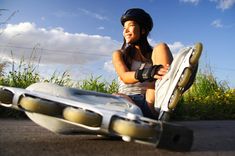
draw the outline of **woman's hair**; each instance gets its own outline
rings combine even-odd
[[[124,38],[123,46],[122,44],[121,50],[123,54],[123,58],[125,63],[129,70],[130,70],[132,62],[133,58],[134,60],[135,53],[139,52],[135,47],[135,45],[138,45],[140,47],[140,51],[142,55],[146,58],[147,61],[145,62],[152,62],[151,57],[153,48],[152,50],[152,47],[147,40],[147,36],[142,36],[138,41],[138,43],[137,44],[133,44],[127,45],[125,40]]]

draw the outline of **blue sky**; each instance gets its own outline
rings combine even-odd
[[[137,7],[142,8],[151,14],[154,22],[154,27],[148,39],[152,45],[162,42],[166,42],[170,47],[174,55],[179,49],[185,46],[189,46],[199,41],[203,43],[204,47],[202,58],[200,61],[200,68],[206,71],[208,65],[219,81],[227,81],[231,87],[235,87],[235,67],[234,61],[235,55],[234,51],[235,35],[235,0],[120,0],[116,1],[102,0],[97,1],[91,0],[42,0],[38,1],[30,0],[0,0],[1,5],[0,9],[8,9],[1,11],[0,22],[0,54],[2,61],[11,61],[13,57],[9,54],[12,50],[14,59],[16,61],[23,57],[27,59],[33,51],[36,59],[41,58],[39,68],[40,72],[45,76],[50,75],[55,71],[61,72],[68,70],[73,79],[82,79],[88,77],[92,74],[96,76],[102,75],[102,78],[108,81],[114,79],[116,76],[112,66],[111,59],[112,52],[120,47],[123,39],[122,34],[122,27],[120,23],[120,17],[126,9]]]

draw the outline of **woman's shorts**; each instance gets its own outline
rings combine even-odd
[[[158,115],[152,113],[152,112],[149,107],[147,102],[145,96],[141,94],[136,94],[134,95],[128,95],[132,100],[142,111],[144,117],[147,117],[153,119],[158,119]]]

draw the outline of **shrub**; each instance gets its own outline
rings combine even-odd
[[[202,119],[206,120],[211,119],[235,119],[235,90],[228,87],[227,83],[223,81],[223,82],[218,83],[218,82],[214,76],[210,73],[205,73],[199,72],[196,79],[195,83],[192,86],[183,96],[178,106],[174,112],[173,114],[173,118],[176,119],[181,120],[185,119],[196,120]]]
[[[114,79],[110,84],[104,81],[100,81],[101,76],[100,76],[96,78],[94,78],[91,74],[90,78],[89,78],[85,80],[83,80],[79,83],[78,84],[77,88],[87,90],[99,92],[112,94],[113,93],[117,92],[118,86],[116,81]]]
[[[230,89],[225,81],[218,82],[214,76],[212,72],[205,72],[199,71],[197,75],[196,80],[190,89],[184,94],[175,110],[174,110],[172,118],[175,120],[195,120],[228,119],[235,119],[235,89]],[[50,78],[43,80],[37,71],[38,66],[30,62],[26,64],[23,58],[17,67],[16,66],[14,60],[11,65],[12,67],[10,72],[6,73],[4,71],[6,63],[0,63],[0,85],[23,88],[25,88],[32,84],[40,81],[45,82],[55,83],[64,86],[71,87],[75,87],[81,89],[94,91],[112,94],[118,92],[118,84],[116,80],[111,81],[111,83],[101,80],[101,76],[96,77],[90,76],[90,78],[77,82],[73,82],[67,70],[61,74],[60,73],[54,72]],[[8,117],[9,116],[15,117],[24,116],[23,114],[13,110],[9,110],[8,108],[0,107],[0,115]]]
[[[71,78],[69,74],[68,75],[68,71],[65,71],[65,73],[64,71],[60,77],[60,74],[56,72],[55,71],[49,79],[46,79],[42,81],[44,82],[54,83],[62,86],[64,86],[70,87],[74,86],[74,83],[73,83]]]
[[[16,66],[14,59],[13,60],[10,65],[11,65],[11,71],[7,72],[9,73],[4,73],[4,75],[0,77],[0,85],[8,86],[13,87],[25,88],[31,84],[32,84],[39,81],[40,79],[40,77],[37,71],[36,72],[37,67],[38,66],[34,64],[35,57],[33,56],[35,51],[35,49],[34,47],[32,54],[31,53],[29,62],[26,62],[22,57],[19,63],[20,64]],[[13,54],[11,51],[11,53],[13,59]]]

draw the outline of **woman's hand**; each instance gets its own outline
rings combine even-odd
[[[154,79],[162,79],[164,75],[168,72],[170,66],[169,65],[168,63],[166,66],[162,66],[158,71],[157,69],[155,76],[154,74]]]

